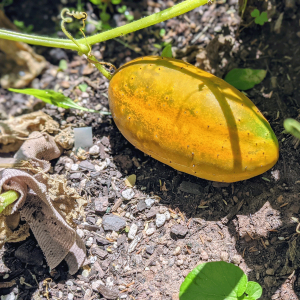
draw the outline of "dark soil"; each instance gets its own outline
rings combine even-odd
[[[222,260],[234,263],[243,269],[251,280],[259,282],[263,288],[263,299],[299,299],[300,291],[298,236],[295,231],[297,224],[291,217],[298,217],[300,208],[299,196],[300,190],[299,148],[296,140],[283,133],[283,120],[288,117],[297,118],[300,106],[299,86],[300,74],[300,24],[300,1],[270,1],[268,5],[270,21],[262,26],[239,21],[237,1],[230,0],[199,8],[183,16],[135,33],[124,39],[130,48],[126,47],[114,40],[96,46],[93,50],[99,57],[118,66],[138,56],[160,54],[161,50],[154,46],[163,42],[159,34],[161,27],[167,31],[165,40],[172,43],[176,57],[197,65],[221,77],[234,67],[269,70],[265,80],[246,93],[267,118],[278,138],[280,146],[280,157],[276,166],[262,175],[245,181],[232,184],[221,184],[208,181],[179,172],[149,157],[129,144],[117,129],[111,117],[46,106],[43,110],[64,126],[67,122],[75,127],[92,126],[94,143],[100,147],[99,156],[86,159],[96,165],[109,159],[107,168],[96,172],[82,172],[74,177],[61,161],[53,161],[54,172],[67,175],[70,184],[78,189],[84,184],[83,195],[90,196],[91,201],[86,208],[86,220],[76,220],[83,239],[87,241],[88,255],[91,261],[90,268],[87,272],[80,270],[76,276],[70,276],[64,263],[50,272],[44,260],[41,265],[16,258],[16,250],[25,243],[34,243],[33,235],[28,241],[17,244],[7,244],[3,250],[3,266],[0,262],[0,281],[15,282],[14,286],[0,290],[0,295],[14,293],[16,299],[46,299],[44,279],[51,278],[53,282],[46,284],[50,299],[111,299],[101,297],[97,289],[97,284],[102,283],[118,291],[120,299],[177,299],[180,285],[189,271],[202,262]],[[107,96],[108,81],[95,70],[89,73],[85,59],[66,52],[70,59],[67,70],[56,75],[56,67],[51,64],[35,83],[35,87],[59,89],[72,98],[78,98],[83,106],[109,111]],[[107,197],[110,209],[120,199],[125,188],[124,177],[134,173],[137,177],[134,197],[128,201],[124,200],[117,211],[126,220],[129,227],[134,223],[138,228],[137,234],[141,239],[134,251],[128,253],[129,241],[126,231],[117,232],[115,237],[100,225],[103,215],[95,214],[94,202]],[[28,111],[27,96],[17,96],[0,88],[0,102],[7,115],[19,115]],[[139,1],[130,10],[141,15],[166,8],[173,1]],[[171,211],[171,218],[158,228],[155,224],[155,214]],[[77,87],[86,76],[96,85],[97,89],[90,86],[84,94]],[[156,200],[151,209],[145,207],[144,200],[149,196]],[[233,42],[222,44],[219,39],[220,35],[231,36]],[[283,20],[279,32],[274,30],[281,13]],[[114,19],[117,25],[124,23],[124,17],[117,15]],[[94,255],[92,245],[97,246],[103,252]],[[203,48],[208,50],[204,59],[198,56]],[[148,236],[144,230],[146,226],[155,232]],[[7,8],[7,15],[12,18],[16,15]],[[116,242],[106,242],[105,236]],[[135,46],[141,48],[139,52],[134,51]],[[259,8],[262,1],[255,1]],[[70,151],[63,154],[70,157]],[[72,155],[74,164],[78,163]]]

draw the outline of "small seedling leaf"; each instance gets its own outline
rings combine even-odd
[[[91,109],[86,108],[81,106],[77,104],[71,99],[58,92],[56,92],[52,90],[41,90],[29,88],[30,89],[14,89],[10,88],[9,91],[10,91],[23,94],[31,95],[47,103],[60,107],[67,109],[73,108],[89,112],[92,112],[104,114],[111,114],[107,112],[102,112]]]
[[[83,83],[78,86],[81,91],[84,92],[85,92],[88,86],[86,83]]]
[[[247,297],[252,297],[253,299],[257,299],[261,297],[262,293],[262,288],[258,283],[251,281],[249,281],[247,285],[247,287],[245,293],[249,296]]]
[[[59,69],[64,71],[68,68],[67,63],[67,61],[63,59],[61,61],[60,59],[59,65]]]
[[[255,70],[253,69],[240,69],[236,68],[238,69],[233,69],[226,75],[224,80],[236,88],[240,90],[247,90],[252,88],[257,84],[261,83],[265,77],[267,72],[267,71],[260,69]]]
[[[122,0],[111,0],[111,3],[115,5],[116,5],[120,4]]]
[[[193,299],[206,300],[233,300],[244,299],[239,297],[243,296],[247,286],[247,277],[241,269],[234,265],[221,261],[219,262],[212,262],[201,264],[199,265],[188,274],[181,286],[179,296],[180,300],[189,300]]]
[[[173,57],[172,52],[172,46],[171,44],[167,44],[164,48],[161,55],[164,57],[172,58]]]
[[[255,18],[259,16],[260,15],[260,11],[258,9],[254,9],[251,14],[251,16]]]

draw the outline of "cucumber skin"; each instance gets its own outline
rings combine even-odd
[[[242,93],[221,79],[217,77],[180,60],[153,56],[146,56],[134,60],[124,65],[117,70],[110,82],[108,92],[109,104],[113,118],[118,128],[128,141],[143,152],[160,161],[180,171],[208,180],[223,182],[234,182],[248,179],[263,173],[275,165],[279,156],[279,148],[277,139],[270,125],[255,105]]]

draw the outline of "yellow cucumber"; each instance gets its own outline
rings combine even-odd
[[[234,182],[247,179],[263,173],[272,167],[277,162],[279,154],[278,141],[268,122],[254,104],[242,93],[221,79],[181,60],[152,56],[137,58],[117,70],[110,82],[108,93],[110,106],[113,118],[117,126],[126,139],[137,148],[154,158],[178,170],[204,179],[222,182]]]

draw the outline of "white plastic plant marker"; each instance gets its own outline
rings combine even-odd
[[[74,128],[75,144],[75,148],[77,149],[81,147],[82,148],[90,147],[93,145],[92,132],[92,127],[82,127],[80,128]]]

